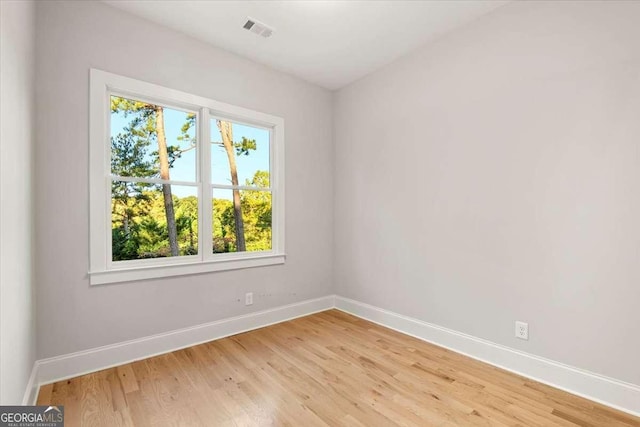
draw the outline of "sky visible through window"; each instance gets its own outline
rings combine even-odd
[[[256,150],[249,150],[249,155],[236,155],[239,185],[248,185],[257,171],[264,171],[269,172],[269,130],[233,123],[232,125],[234,142],[241,142],[243,137],[256,141]],[[215,119],[211,119],[211,143],[212,184],[231,185],[231,178],[228,159],[224,148],[220,145],[221,137]],[[164,112],[166,137],[168,146],[179,146],[182,151],[192,146],[189,141],[183,141],[178,139],[182,134],[181,130],[187,118],[188,113],[165,107]],[[197,156],[196,149],[192,149],[183,153],[180,158],[176,159],[170,170],[170,179],[177,181],[196,182],[196,162]],[[128,133],[125,129],[131,121],[131,117],[125,117],[124,112],[116,112],[111,114],[111,136],[113,137],[121,133]],[[179,197],[184,197],[195,194],[193,189],[185,186],[172,185],[172,193]],[[147,159],[153,159],[152,153],[157,150],[157,146],[151,145],[147,155]],[[229,192],[216,192],[216,198],[226,198]],[[189,135],[193,138],[197,132],[194,125],[189,131]]]

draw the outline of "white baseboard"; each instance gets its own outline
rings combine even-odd
[[[25,394],[25,404],[34,404],[40,385],[78,376],[150,357],[267,326],[303,316],[334,308],[334,296],[327,296],[262,311],[256,312],[142,338],[36,361],[34,367],[29,387]]]
[[[36,400],[39,389],[39,385],[36,379],[37,375],[38,367],[38,362],[36,361],[33,366],[31,372],[23,398],[22,405],[35,405]]]
[[[570,366],[445,328],[363,303],[342,297],[335,296],[335,307],[345,312],[397,331],[468,356],[517,374],[622,411],[640,417],[640,386],[624,382]]]
[[[617,380],[517,350],[360,302],[332,295],[182,329],[106,346],[36,361],[25,394],[23,404],[35,404],[40,385],[74,377],[180,349],[334,308],[338,309],[397,331],[454,351],[548,385],[640,417],[640,386]]]

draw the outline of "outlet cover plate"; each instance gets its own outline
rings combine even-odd
[[[523,340],[528,340],[529,336],[528,325],[528,323],[520,321],[516,321],[515,324],[515,337]]]

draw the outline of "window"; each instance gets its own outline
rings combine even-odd
[[[283,119],[98,70],[91,70],[90,117],[90,282],[97,284],[279,264],[284,262],[284,220]]]

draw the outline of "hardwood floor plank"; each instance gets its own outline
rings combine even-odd
[[[53,385],[55,384],[48,384],[40,387],[40,389],[38,395],[36,404],[39,405],[45,405],[52,401]]]
[[[116,371],[124,393],[127,394],[139,390],[137,380],[134,372],[130,364],[117,367]]]
[[[391,330],[337,310],[330,310],[320,313],[72,379],[41,386],[37,404],[64,405],[67,426],[361,426],[591,426],[640,427],[640,419]]]

